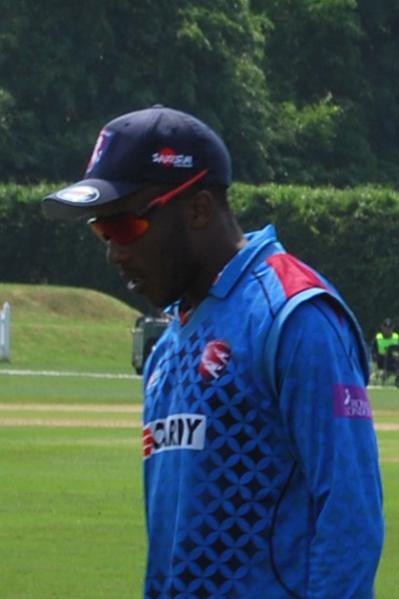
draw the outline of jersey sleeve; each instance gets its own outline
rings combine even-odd
[[[383,538],[382,494],[378,460],[378,452],[370,405],[360,362],[358,342],[345,315],[323,299],[315,299],[301,305],[289,316],[281,334],[276,364],[279,403],[285,430],[300,470],[305,480],[312,508],[313,533],[309,551],[308,599],[368,599],[373,597],[373,583],[381,552]]]

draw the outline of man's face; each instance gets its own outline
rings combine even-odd
[[[381,329],[384,336],[385,337],[391,337],[393,333],[393,325],[385,323],[383,323]]]
[[[196,276],[197,269],[191,248],[189,229],[185,217],[185,199],[196,192],[188,189],[182,197],[178,197],[163,206],[158,206],[145,215],[148,227],[143,234],[130,243],[120,243],[117,239],[110,237],[107,242],[107,260],[116,266],[129,287],[138,293],[146,296],[153,305],[162,308],[177,300],[188,291],[191,283]],[[107,218],[123,213],[141,213],[156,196],[165,191],[152,187],[133,195],[98,208],[95,214],[97,218]]]

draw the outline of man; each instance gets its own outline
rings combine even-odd
[[[370,599],[373,595],[373,582],[381,551],[383,531],[381,489],[376,442],[366,390],[367,360],[361,333],[352,312],[325,279],[282,249],[272,225],[245,237],[228,207],[227,189],[231,182],[230,155],[220,138],[201,121],[185,113],[158,106],[121,116],[106,125],[100,134],[83,180],[44,199],[45,214],[55,218],[84,217],[106,243],[108,260],[116,265],[129,286],[174,315],[170,325],[155,347],[145,367],[144,454],[148,547],[145,599],[194,598],[235,599],[249,598]]]
[[[399,334],[394,331],[394,325],[392,319],[386,317],[381,324],[381,330],[376,335],[373,341],[372,350],[372,355],[376,362],[379,370],[388,370],[386,360],[388,352],[388,348],[399,344]]]

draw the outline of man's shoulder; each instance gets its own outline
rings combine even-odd
[[[262,297],[266,299],[273,314],[277,313],[287,301],[305,291],[313,289],[320,289],[327,293],[335,294],[335,290],[318,272],[293,255],[280,250],[262,257],[251,267],[245,282],[246,293],[254,293],[256,297]]]

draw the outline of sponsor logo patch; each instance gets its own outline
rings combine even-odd
[[[166,451],[183,449],[196,450],[202,450],[205,444],[206,422],[206,417],[203,415],[182,413],[169,416],[164,419],[159,419],[146,424],[143,431],[143,444],[144,460],[150,457],[154,454]]]
[[[88,203],[96,201],[100,196],[99,190],[94,187],[86,185],[79,185],[74,187],[68,188],[60,191],[56,194],[58,198],[73,203]]]
[[[226,367],[231,357],[231,350],[229,346],[226,342],[219,340],[214,340],[207,344],[202,355],[199,367],[199,371],[201,375],[207,382],[219,378]]]
[[[372,412],[366,390],[362,387],[354,385],[348,385],[338,384],[334,386],[333,392],[334,402],[334,412],[335,416],[340,418],[363,419],[372,420]]]
[[[177,154],[174,149],[170,148],[163,148],[157,152],[152,155],[152,162],[161,165],[165,167],[184,168],[193,168],[193,159],[192,155]]]
[[[103,129],[100,133],[98,137],[92,153],[91,157],[87,166],[86,173],[88,174],[99,162],[104,155],[109,146],[109,145],[114,134],[114,132]]]

